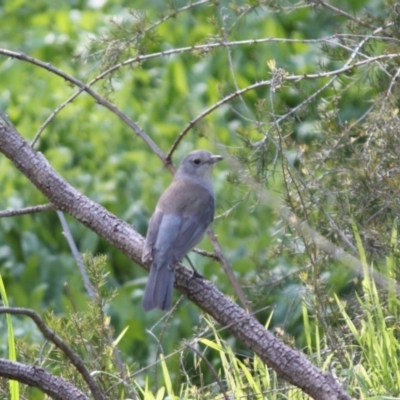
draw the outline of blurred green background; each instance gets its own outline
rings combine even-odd
[[[177,52],[165,57],[161,52],[201,44],[279,37],[289,39],[319,39],[345,30],[348,19],[327,10],[304,5],[286,12],[295,2],[269,2],[269,6],[255,2],[203,2],[174,14],[173,10],[188,6],[187,2],[94,0],[88,1],[4,1],[0,1],[0,47],[29,55],[62,70],[84,82],[88,82],[109,67],[140,54],[160,54],[141,62],[127,65],[97,83],[94,88],[140,125],[164,152],[168,152],[177,136],[191,120],[225,96],[236,90],[273,77],[267,62],[273,59],[278,67],[296,76],[341,67],[343,55],[335,57],[320,45],[312,42],[273,42],[256,45],[249,43],[198,51]],[[295,234],[287,229],[273,209],[263,201],[258,191],[265,188],[285,200],[288,192],[282,176],[282,160],[293,164],[293,171],[303,172],[298,165],[301,145],[321,152],[321,146],[341,134],[343,121],[354,121],[364,114],[382,90],[371,81],[349,85],[346,79],[362,82],[363,73],[353,72],[317,96],[309,106],[302,108],[282,125],[285,142],[279,151],[274,145],[276,138],[268,136],[273,126],[272,117],[281,115],[297,105],[327,82],[328,78],[284,85],[274,93],[265,85],[218,108],[190,130],[174,154],[173,160],[176,165],[186,153],[199,147],[226,156],[226,161],[217,165],[214,176],[218,216],[213,226],[226,255],[256,310],[270,306],[257,316],[264,324],[273,309],[272,327],[281,327],[292,336],[300,348],[303,344],[300,301],[307,288],[296,273],[310,266],[309,255]],[[143,236],[158,198],[171,179],[170,174],[142,140],[114,115],[84,93],[65,107],[45,129],[34,149],[44,154],[57,172],[83,193],[135,227]],[[55,212],[0,219],[0,268],[12,306],[32,308],[41,313],[51,310],[61,316],[71,309],[71,296],[78,308],[84,310],[88,299]],[[118,290],[107,310],[117,335],[126,327],[130,326],[119,346],[125,362],[144,365],[154,358],[157,342],[146,331],[158,321],[162,313],[144,313],[140,305],[148,273],[69,216],[68,221],[79,251],[108,255],[108,288]],[[20,60],[0,56],[0,105],[26,140],[31,142],[40,127],[56,108],[77,90],[72,85],[46,70]],[[0,156],[0,210],[15,209],[45,203],[45,199],[4,156]],[[169,321],[161,343],[166,354],[170,352],[202,325],[199,308],[184,300]],[[225,294],[235,295],[218,262],[192,253],[191,258],[197,268]],[[352,272],[324,259],[322,273],[330,291],[348,293],[352,286]],[[389,10],[381,1],[335,1],[336,6],[352,14],[367,11],[377,18],[385,18]],[[334,115],[329,122],[320,109],[324,98]],[[31,324],[22,322],[17,334],[22,337],[29,334]],[[247,173],[260,185],[254,188],[243,178]],[[230,154],[242,162],[240,170],[229,161]],[[211,251],[211,245],[207,237],[199,247]],[[248,146],[271,137],[262,148]],[[335,215],[337,203],[324,203]],[[5,335],[4,321],[0,321],[1,333]],[[66,296],[65,282],[71,294]],[[328,122],[336,126],[329,130]]]

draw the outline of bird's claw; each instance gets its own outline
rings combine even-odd
[[[189,279],[189,280],[196,279],[200,279],[204,280],[206,278],[201,274],[200,274],[197,270],[193,268],[192,270],[192,274],[190,278]]]

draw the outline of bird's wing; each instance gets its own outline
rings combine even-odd
[[[173,245],[173,255],[172,264],[175,264],[181,260],[195,245],[201,241],[210,223],[212,222],[214,215],[215,202],[212,196],[208,194],[207,199],[202,199],[198,203],[199,207],[198,212],[192,215],[188,215],[184,217],[178,234]]]
[[[162,218],[159,227],[156,241],[153,247],[154,264],[160,264],[160,266],[166,265],[170,266],[172,257],[175,243],[180,233],[181,229],[184,219],[179,215],[162,213]]]
[[[153,265],[157,265],[157,268],[162,267],[164,265],[170,265],[173,254],[174,244],[180,232],[184,220],[181,216],[172,214],[166,214],[158,209],[154,214],[150,222],[147,235],[142,257],[142,261],[144,262],[151,258],[153,259]]]
[[[197,183],[189,179],[179,179],[172,182],[168,189],[162,195],[157,205],[157,208],[150,222],[143,255],[147,260],[152,256],[154,260],[153,264],[173,266],[183,258],[202,238],[209,225],[213,220],[215,204],[213,193]]]
[[[142,255],[142,261],[145,262],[149,260],[152,256],[152,251],[154,246],[156,242],[159,229],[163,216],[163,214],[160,210],[156,210],[150,220],[147,233],[145,242]]]

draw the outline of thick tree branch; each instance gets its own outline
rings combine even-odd
[[[0,358],[0,376],[20,382],[29,386],[36,387],[44,393],[57,400],[87,400],[90,399],[74,386],[60,377],[57,377],[51,374],[41,367],[28,365],[3,359]]]
[[[341,386],[330,374],[326,374],[315,367],[299,352],[288,347],[278,340],[254,318],[217,290],[211,282],[201,279],[191,279],[191,272],[180,265],[177,266],[175,287],[222,325],[227,328],[251,350],[255,352],[262,360],[274,369],[280,377],[300,388],[314,399],[323,400],[345,400],[350,399]],[[0,120],[0,151],[9,158],[20,171],[59,209],[68,213],[116,247],[138,264],[142,266],[141,257],[143,239],[131,226],[110,213],[105,209],[80,193],[59,176],[40,153],[35,152],[23,138],[9,125]]]

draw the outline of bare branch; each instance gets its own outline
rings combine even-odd
[[[40,127],[32,142],[33,147],[43,131],[47,126],[63,108],[70,103],[83,92],[87,91],[90,95],[94,95],[86,89],[89,88],[99,81],[103,79],[108,75],[124,67],[158,57],[165,57],[186,52],[199,51],[207,52],[214,48],[238,46],[243,45],[259,45],[267,43],[296,43],[321,44],[326,43],[345,48],[336,40],[342,38],[361,38],[366,41],[371,39],[384,41],[388,40],[397,42],[399,40],[393,37],[379,36],[374,36],[385,28],[379,28],[371,35],[337,34],[322,38],[314,39],[266,38],[253,39],[237,41],[226,41],[186,47],[144,55],[139,55],[108,68],[86,84],[81,83],[77,84],[77,79],[72,80],[64,76],[64,78],[77,85],[80,89],[57,107]],[[21,57],[17,57],[15,51],[11,56],[9,51],[0,49],[0,54],[8,55],[12,57],[23,59],[29,57],[21,54]],[[191,7],[205,3],[207,1],[200,1],[187,6]],[[49,64],[42,65],[36,64],[47,69],[52,68]],[[139,133],[136,129],[128,123],[140,136],[145,132]],[[151,29],[158,24],[154,24],[145,31]],[[31,58],[25,61],[31,62],[36,59]],[[158,152],[156,154],[164,161],[164,159]],[[167,15],[162,21],[169,18]],[[385,27],[390,27],[390,23]],[[102,104],[98,99],[95,100]],[[166,159],[169,160],[171,156]]]
[[[374,28],[360,19],[355,17],[352,15],[337,7],[335,7],[329,4],[322,0],[310,0],[311,3],[322,6],[323,7],[330,10],[339,15],[343,16],[349,20],[350,20],[358,24],[366,27],[370,29]]]
[[[20,53],[3,49],[0,49],[0,54],[1,54],[27,62],[45,69],[61,77],[67,81],[78,87],[83,91],[87,92],[91,96],[101,105],[108,109],[118,116],[123,121],[139,136],[142,138],[142,139],[160,159],[164,162],[165,158],[163,153],[151,138],[134,122],[125,114],[119,110],[116,106],[101,96],[87,85],[76,78],[53,66],[49,63],[44,62],[27,55]]]
[[[67,222],[64,215],[61,211],[56,211],[63,228],[63,233],[69,245],[71,251],[78,266],[79,271],[85,287],[90,297],[93,301],[95,298],[95,292],[93,286],[90,281],[90,279],[88,275],[81,255],[79,252],[75,242],[73,238]]]
[[[170,149],[166,157],[166,162],[170,161],[173,153],[187,133],[200,121],[220,106],[245,93],[263,86],[270,86],[273,80],[266,80],[254,84],[231,94],[222,99],[204,111],[192,120],[189,123],[177,137]],[[386,54],[368,58],[352,64],[350,63],[336,70],[312,74],[294,75],[286,76],[285,81],[294,81],[296,82],[305,79],[318,79],[328,77],[335,77],[343,73],[359,67],[367,65],[371,63],[386,59],[400,58],[400,54],[396,53],[392,54]],[[331,80],[319,89],[311,96],[276,121],[278,123],[309,103],[314,98],[332,84],[334,80]]]
[[[196,125],[199,121],[208,115],[213,111],[218,108],[222,105],[243,94],[251,90],[264,86],[269,86],[271,83],[271,79],[266,81],[262,81],[257,83],[235,92],[229,95],[217,102],[213,105],[204,111],[195,118],[189,122],[189,123],[184,129],[177,137],[167,155],[165,160],[170,160],[174,151],[175,151],[179,144],[192,127]]]
[[[53,211],[55,210],[55,206],[53,204],[49,203],[49,204],[40,205],[28,207],[16,210],[8,210],[0,211],[0,218],[12,217],[24,215],[37,213],[45,211]]]
[[[337,39],[346,38],[356,38],[399,42],[400,40],[389,36],[362,35],[350,34],[337,34],[326,37],[313,39],[304,39],[278,38],[272,37],[233,41],[224,41],[213,43],[209,43],[172,49],[150,54],[138,55],[115,65],[104,71],[86,85],[90,86],[114,72],[126,66],[138,63],[139,64],[150,59],[162,57],[169,57],[172,55],[195,51],[207,53],[211,50],[223,47],[230,47],[255,45],[259,45],[269,43],[293,43],[316,44],[322,44],[326,43],[331,44],[334,46],[341,46]],[[389,23],[386,27],[390,27]]]
[[[232,268],[224,254],[216,236],[212,230],[213,229],[208,229],[207,233],[210,238],[214,248],[215,253],[231,283],[236,294],[242,306],[246,311],[253,315],[253,311],[235,275]]]

